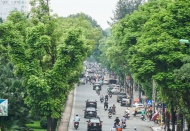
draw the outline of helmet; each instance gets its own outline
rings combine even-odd
[[[117,117],[116,117],[117,119],[119,118]]]
[[[112,105],[115,106],[115,104]]]
[[[78,114],[75,115],[78,116]]]
[[[123,117],[125,117],[124,115]]]
[[[135,126],[134,130],[137,131],[137,128]]]

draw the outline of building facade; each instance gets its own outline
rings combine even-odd
[[[29,10],[29,4],[30,0],[0,0],[0,17],[4,20],[6,19],[10,12],[15,10],[23,12],[28,12]]]

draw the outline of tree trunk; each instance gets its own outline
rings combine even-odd
[[[166,113],[166,123],[167,131],[170,131],[170,115],[168,111]]]
[[[174,110],[173,105],[171,109],[172,113],[172,131],[175,131],[175,127],[176,117],[176,112]]]
[[[183,116],[181,112],[179,112],[177,116],[177,131],[183,131]]]
[[[190,124],[188,122],[187,125],[187,129],[188,127],[187,131],[190,131]],[[185,128],[185,127],[184,126],[184,128]]]
[[[56,131],[57,123],[58,119],[52,119],[49,115],[47,118],[47,131]]]
[[[51,128],[52,130],[50,131],[56,131],[57,123],[58,119],[53,119],[51,126]]]
[[[51,131],[51,127],[52,119],[49,115],[47,118],[47,131]]]

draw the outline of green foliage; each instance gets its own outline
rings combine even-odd
[[[43,129],[47,129],[47,118],[43,117],[43,119],[42,117],[40,121],[40,125]]]
[[[141,6],[135,11],[129,15],[127,15],[118,21],[112,26],[111,31],[111,35],[108,39],[103,40],[100,47],[102,52],[101,57],[102,62],[116,72],[120,70],[126,73],[132,74],[134,81],[138,81],[142,86],[149,98],[151,97],[151,87],[152,79],[156,80],[156,89],[158,93],[157,98],[168,104],[168,108],[174,107],[175,108],[179,108],[185,112],[189,112],[190,108],[188,102],[187,92],[189,92],[189,75],[188,70],[189,64],[186,58],[186,62],[182,61],[183,58],[190,54],[188,45],[179,44],[179,39],[188,39],[189,35],[188,33],[190,28],[189,25],[190,13],[188,12],[190,3],[188,0],[181,1],[163,0],[157,0],[148,2]],[[119,57],[115,54],[119,53]],[[188,119],[190,115],[186,115]],[[118,74],[122,74],[120,71]]]
[[[48,123],[48,128],[55,128],[56,126],[55,122],[59,119],[63,110],[63,106],[66,100],[69,91],[74,88],[74,83],[78,82],[78,78],[83,69],[82,66],[84,61],[95,46],[96,42],[102,37],[101,32],[99,28],[93,27],[91,23],[87,19],[82,17],[76,18],[59,18],[49,15],[49,8],[44,0],[39,0],[37,5],[35,1],[31,1],[32,5],[31,19],[27,19],[25,15],[18,12],[12,12],[7,21],[0,26],[1,33],[0,34],[0,53],[4,56],[8,56],[7,59],[9,58],[15,67],[14,69],[15,75],[22,77],[23,93],[19,94],[22,96],[21,100],[25,102],[30,109],[30,113],[35,116],[37,115],[42,117],[44,116],[52,121],[52,123]],[[72,20],[76,25],[70,25]],[[22,107],[21,111],[26,112]],[[8,54],[6,51],[8,48]]]
[[[113,13],[114,13],[114,18],[112,18],[112,19],[114,23],[119,20],[125,17],[126,14],[130,14],[134,12],[134,10],[137,10],[140,5],[144,3],[144,0],[119,0],[116,5],[116,8]]]

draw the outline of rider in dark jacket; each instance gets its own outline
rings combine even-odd
[[[108,102],[106,100],[104,103],[104,108],[107,107],[108,109]]]

